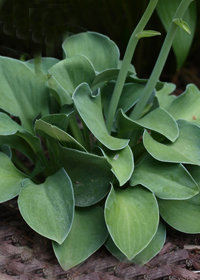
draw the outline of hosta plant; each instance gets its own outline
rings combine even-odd
[[[61,61],[54,58],[37,58],[25,62],[5,57],[0,57],[0,186],[0,201],[4,202],[18,196],[18,205],[22,216],[29,226],[42,235],[52,240],[54,252],[61,266],[66,270],[82,262],[104,244],[110,252],[120,260],[142,264],[150,260],[163,246],[165,239],[165,222],[179,231],[190,233],[200,233],[200,196],[199,192],[200,174],[200,92],[195,85],[189,84],[184,93],[177,97],[171,94],[175,88],[175,84],[160,82],[159,78],[177,30],[179,27],[189,32],[189,26],[182,18],[192,0],[182,0],[173,18],[156,64],[148,80],[139,79],[130,63],[137,43],[143,37],[158,35],[158,31],[148,31],[144,29],[159,0],[151,0],[145,12],[130,39],[123,61],[120,60],[119,50],[115,43],[105,36],[94,32],[86,32],[70,36],[63,43],[65,58]]]

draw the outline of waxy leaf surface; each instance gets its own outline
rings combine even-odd
[[[88,153],[59,146],[60,152],[59,161],[61,166],[63,166],[69,175],[72,181],[73,185],[75,198],[75,202],[76,206],[84,207],[92,205],[96,203],[106,196],[110,189],[110,182],[112,181],[112,177],[111,166],[105,158]]]
[[[8,157],[8,156],[1,152],[0,153],[0,203],[7,201],[13,198],[18,195],[22,186],[22,184],[23,180],[27,178],[27,176],[18,170],[11,161]]]
[[[73,99],[76,107],[81,117],[84,121],[87,126],[97,139],[110,150],[119,150],[125,148],[128,144],[129,140],[116,138],[111,136],[108,132],[105,123],[102,111],[101,98],[99,92],[96,96],[92,95],[91,89],[90,89],[88,85],[84,83],[77,88],[73,96]]]
[[[34,162],[35,160],[35,154],[39,155],[39,154],[43,153],[41,148],[40,141],[38,138],[27,131],[23,129],[23,127],[18,124],[13,120],[6,114],[4,113],[0,113],[0,146],[5,145],[5,144],[22,152],[23,153],[30,159]]]
[[[119,190],[112,188],[106,201],[105,208],[105,218],[108,230],[115,244],[126,257],[131,260],[147,246],[150,242],[156,233],[159,221],[159,215],[157,202],[154,195],[150,191],[145,188],[141,186],[137,186],[133,188],[128,188],[125,190]]]
[[[2,113],[0,111],[0,135],[3,136],[15,134],[18,131],[22,131],[23,129],[18,123],[11,119],[12,118],[7,115],[8,114]]]
[[[125,112],[127,111],[135,105],[139,98],[141,94],[144,89],[145,85],[140,83],[128,83],[124,85],[121,96],[119,101],[118,108],[123,110]]]
[[[98,249],[102,246],[106,239],[108,232],[105,223],[103,211],[99,206],[95,206],[87,208],[79,209],[81,208],[76,208],[72,227],[70,232],[64,242],[60,245],[53,241],[53,248],[56,256],[60,264],[65,271],[85,260],[91,255]]]
[[[142,128],[150,129],[163,135],[171,141],[173,142],[177,139],[179,132],[178,126],[176,122],[168,112],[161,108],[157,108],[142,118],[136,121],[131,119],[124,114],[122,110],[119,110],[117,114],[116,120],[119,130],[130,130],[134,129],[139,130]]]
[[[113,68],[117,68],[118,64],[119,56],[119,52],[118,48],[114,42],[110,40],[107,36],[94,32],[84,32],[69,37],[64,41],[63,46],[64,51],[66,55],[66,57],[70,57],[76,54],[80,54],[86,56],[90,60],[94,67],[97,72],[100,72],[106,69]]]
[[[90,85],[93,81],[95,77],[95,72],[93,67],[89,60],[85,57],[81,55],[77,55],[70,57],[63,60],[52,67],[47,71],[52,74],[53,77],[66,93],[67,95],[72,96],[73,93],[77,86],[84,82],[89,84]]]
[[[21,121],[24,128],[33,133],[32,123],[39,113],[46,110],[47,102],[47,95],[48,91],[44,82],[35,76],[31,69],[29,68],[21,61],[5,57],[0,57],[0,85],[1,83],[0,92],[0,107],[11,114],[19,117]]]
[[[200,105],[200,91],[195,85],[191,84],[187,86],[186,91],[175,99],[171,104],[168,110],[171,115],[177,120],[179,119],[183,119],[196,124],[200,125],[200,109],[199,111]]]
[[[156,159],[160,161],[169,162],[180,163],[184,163],[200,165],[200,127],[194,124],[185,122],[179,125],[179,136],[177,140],[173,143],[160,143],[153,139],[147,131],[144,132],[143,138],[143,142],[145,147],[150,154]]]
[[[169,225],[178,230],[187,233],[200,233],[200,224],[199,220],[200,212],[200,194],[197,195],[187,200],[166,200],[158,199],[160,213],[162,217]]]
[[[28,179],[23,182],[23,187],[20,192],[18,201],[19,209],[24,219],[30,227],[40,234],[61,244],[65,239],[70,231],[73,220],[74,212],[74,197],[72,185],[71,181],[64,169],[60,169],[57,173],[47,178],[43,184],[37,185]]]
[[[36,132],[42,136],[49,136],[55,139],[56,139],[61,142],[63,146],[66,146],[70,148],[74,148],[80,150],[85,151],[85,148],[75,140],[72,136],[56,126],[48,123],[41,119],[36,121],[35,126]]]
[[[182,164],[160,162],[156,160],[150,156],[146,156],[135,169],[133,173],[130,181],[130,185],[133,186],[140,184],[146,187],[154,193],[158,197],[164,199],[186,199],[198,194],[199,190],[198,186],[190,174]]]
[[[131,260],[128,260],[127,258],[117,247],[110,236],[107,239],[105,243],[106,248],[119,260],[122,262],[131,262],[136,263],[140,265],[142,265],[146,263],[154,257],[162,248],[164,244],[166,237],[166,232],[165,228],[164,223],[160,221],[157,231],[155,235],[147,247],[145,248],[137,255]]]
[[[176,97],[177,96],[173,95],[172,94],[176,88],[176,85],[172,83],[165,83],[162,89],[156,91],[156,96],[158,99],[158,100],[160,107],[168,111],[168,109],[169,107]],[[174,115],[172,114],[171,114],[172,116]]]
[[[119,182],[120,186],[122,186],[129,180],[134,169],[134,163],[133,154],[129,146],[128,146],[123,149],[118,151],[112,151],[108,150],[104,151],[102,150],[104,155],[112,166],[112,171],[115,175]]]

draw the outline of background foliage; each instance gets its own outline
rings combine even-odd
[[[62,0],[20,0],[16,1],[10,0],[0,0],[0,55],[10,56],[8,57],[27,59],[32,58],[35,52],[40,52],[43,56],[50,56],[62,59],[63,53],[61,46],[64,37],[71,33],[77,33],[90,30],[109,36],[119,47],[122,58],[132,32],[139,20],[147,5],[150,0],[142,0],[139,6],[136,0],[128,0],[124,1],[120,0],[87,0],[83,1],[79,0],[70,0],[66,1]],[[134,64],[140,77],[148,77],[152,69],[164,38],[165,34],[164,28],[157,14],[155,12],[147,27],[149,29],[153,29],[161,31],[162,35],[155,38],[149,38],[144,40],[140,40],[133,59]],[[178,73],[180,84],[184,86],[188,83],[193,82],[200,87],[199,72],[200,59],[198,55],[200,44],[200,23],[199,25],[200,2],[196,0],[197,10],[197,26],[192,46],[185,62]],[[177,63],[172,50],[164,71],[164,76],[165,80],[169,80],[173,79],[177,83]],[[181,1],[177,0],[173,3]]]

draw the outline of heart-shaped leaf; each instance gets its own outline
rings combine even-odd
[[[54,242],[53,243],[53,248],[56,256],[60,264],[65,271],[76,265],[80,263],[86,259],[98,249],[102,246],[106,239],[108,233],[106,227],[102,208],[98,206],[94,206],[80,209],[75,209],[75,213],[72,227],[70,232],[64,242],[60,245]]]
[[[166,200],[158,199],[160,213],[162,217],[169,225],[178,230],[186,233],[190,233],[192,234],[196,233],[200,233],[200,224],[199,220],[200,212],[200,194],[197,195],[187,200]]]
[[[164,199],[186,199],[191,197],[199,193],[199,188],[197,184],[189,173],[186,169],[182,164],[175,164],[163,162],[159,162],[150,156],[146,156],[135,169],[130,181],[130,185],[133,186],[141,184],[149,189],[158,197]]]
[[[160,161],[169,162],[180,163],[184,163],[200,165],[200,141],[199,143],[200,135],[200,127],[191,123],[183,122],[179,124],[179,136],[177,140],[173,143],[170,142],[166,143],[160,143],[153,139],[147,131],[144,132],[143,138],[143,142],[145,147],[150,154],[156,159]]]
[[[183,119],[193,123],[199,124],[200,126],[200,112],[199,107],[200,109],[200,91],[195,85],[191,84],[187,86],[186,91],[175,99],[171,104],[168,110],[171,115],[177,120],[179,119]]]
[[[154,195],[149,191],[145,188],[141,186],[137,186],[133,188],[128,188],[125,190],[120,190],[112,188],[108,197],[106,201],[105,208],[105,218],[108,230],[115,244],[126,257],[131,260],[147,246],[150,242],[156,233],[159,221],[159,215],[157,202]]]
[[[60,169],[57,173],[47,178],[43,184],[37,185],[28,179],[23,182],[23,187],[20,192],[18,201],[19,209],[24,219],[30,227],[40,234],[61,244],[67,236],[71,228],[73,220],[74,212],[74,197],[72,185],[71,181],[64,169]]]
[[[18,195],[22,186],[22,184],[23,180],[27,178],[27,175],[26,175],[21,172],[16,168],[8,157],[4,153],[0,152],[0,203],[7,201],[13,198]]]
[[[90,88],[87,84],[83,83],[78,87],[74,93],[73,98],[76,107],[81,117],[84,121],[87,126],[98,140],[103,144],[109,149],[112,150],[119,150],[125,148],[128,144],[129,140],[116,138],[111,136],[108,132],[105,123],[102,111],[102,109],[100,93],[98,91],[98,95],[93,96]]]
[[[92,205],[98,202],[106,196],[110,189],[110,183],[112,180],[112,176],[111,167],[105,157],[96,156],[96,155],[84,152],[63,147],[59,145],[60,153],[59,159],[60,165],[64,167],[71,179],[73,184],[75,199],[76,206],[84,207]]]
[[[178,126],[176,122],[168,112],[161,108],[157,108],[140,119],[136,121],[131,119],[124,114],[122,110],[119,110],[116,117],[117,127],[118,125],[119,130],[130,130],[134,129],[139,130],[142,128],[150,129],[163,135],[171,141],[173,142],[177,139],[179,132]]]
[[[112,171],[115,175],[119,182],[120,186],[122,186],[129,180],[134,169],[134,163],[133,154],[129,146],[128,146],[123,149],[118,151],[103,150],[102,148],[102,151],[104,155],[112,166]]]
[[[1,83],[0,92],[0,107],[11,114],[19,117],[21,121],[24,128],[33,133],[32,123],[34,119],[38,116],[38,114],[44,110],[46,113],[47,101],[47,95],[48,91],[44,82],[35,76],[33,72],[21,61],[10,58],[4,57],[0,57],[0,85]]]
[[[131,262],[136,263],[140,265],[142,265],[146,263],[154,257],[162,248],[164,244],[166,237],[166,231],[164,223],[160,221],[157,231],[155,235],[147,247],[143,250],[131,260],[128,260],[126,257],[117,247],[110,236],[107,239],[105,243],[106,248],[119,260],[122,262]]]
[[[80,54],[87,57],[91,62],[98,73],[106,69],[113,68],[117,68],[118,64],[119,56],[119,50],[115,43],[108,38],[108,37],[98,33],[94,32],[84,32],[69,37],[64,41],[63,46],[64,51],[66,55],[66,57],[70,57],[76,54]]]

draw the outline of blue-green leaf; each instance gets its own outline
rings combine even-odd
[[[34,75],[31,69],[26,66],[23,62],[10,58],[4,57],[0,57],[0,85],[1,83],[0,92],[0,107],[11,114],[19,117],[21,121],[24,128],[33,134],[33,129],[32,122],[38,115],[40,113],[47,110],[48,92],[47,88],[45,84],[41,79]]]
[[[57,173],[47,178],[43,184],[37,185],[28,179],[23,182],[23,187],[20,192],[18,201],[19,209],[24,219],[30,227],[40,234],[50,239],[54,240],[60,244],[64,241],[68,234],[71,228],[73,220],[74,212],[74,197],[72,185],[71,181],[64,169],[60,169]]]
[[[179,136],[177,140],[173,143],[167,141],[163,143],[158,142],[152,138],[152,136],[145,130],[143,137],[143,142],[145,147],[150,154],[156,159],[160,161],[168,162],[181,163],[185,163],[197,165],[200,165],[200,127],[194,124],[186,122],[181,122],[183,123],[179,123]]]
[[[22,186],[22,183],[25,178],[28,176],[24,174],[17,169],[11,161],[8,156],[7,157],[4,153],[0,152],[0,203],[7,201],[13,198],[18,195]]]
[[[199,193],[199,187],[190,174],[182,164],[175,164],[163,162],[159,162],[150,156],[146,156],[135,169],[133,173],[130,181],[130,185],[133,186],[141,184],[149,189],[158,197],[164,199],[186,199],[191,197]]]
[[[38,134],[45,137],[49,136],[53,138],[58,140],[64,146],[66,146],[70,148],[74,148],[79,150],[86,151],[84,147],[78,142],[69,134],[67,133],[63,130],[56,126],[46,122],[41,119],[40,119],[35,122],[35,129]]]
[[[75,196],[75,200],[76,206],[84,207],[92,205],[98,202],[106,196],[110,189],[110,182],[112,181],[112,177],[111,166],[105,158],[88,153],[63,147],[59,145],[60,154],[59,157],[60,166],[63,166],[69,175],[72,181]]]
[[[118,48],[114,42],[110,40],[107,36],[94,32],[84,32],[69,37],[64,41],[63,46],[64,51],[66,55],[66,57],[70,57],[76,54],[80,54],[87,57],[91,62],[98,73],[106,69],[113,68],[117,68],[119,59],[119,52]]]
[[[176,99],[176,96],[172,94],[176,88],[176,85],[172,83],[165,83],[162,89],[156,91],[156,96],[158,99],[158,100],[160,107],[168,111],[169,106],[170,106],[174,99]],[[172,116],[174,115],[172,114],[171,114]]]
[[[108,230],[115,244],[124,255],[130,260],[131,260],[147,246],[150,242],[156,233],[159,221],[159,215],[157,202],[154,195],[149,191],[145,188],[141,186],[137,186],[133,188],[127,188],[126,190],[116,189],[112,188],[106,201],[105,208],[105,218]]]
[[[56,256],[60,264],[65,271],[85,260],[98,249],[102,246],[106,239],[108,233],[106,227],[102,208],[98,206],[91,207],[82,209],[76,208],[72,227],[70,232],[64,242],[60,245],[53,241],[53,248]]]
[[[136,263],[140,265],[142,265],[146,263],[154,257],[162,248],[164,244],[166,237],[166,231],[164,223],[160,221],[157,232],[147,247],[143,250],[131,260],[129,261],[127,258],[117,247],[110,236],[107,239],[105,243],[106,248],[118,259],[122,262],[131,262]]]
[[[179,131],[178,126],[176,122],[170,114],[165,110],[161,108],[157,108],[146,115],[142,118],[136,121],[131,119],[124,114],[122,110],[119,110],[116,117],[116,122],[118,127],[120,131],[132,130],[133,129],[139,130],[143,128],[149,129],[153,131],[157,132],[163,135],[171,141],[174,142],[177,138],[179,134]]]
[[[194,85],[193,84],[189,84],[186,89],[186,91],[175,99],[171,104],[168,109],[169,113],[177,120],[179,119],[183,119],[196,124],[200,125],[200,109],[199,111],[200,105],[200,92],[198,88]]]
[[[108,131],[106,127],[102,111],[102,109],[100,93],[98,91],[97,95],[93,95],[90,88],[87,84],[83,83],[78,87],[74,93],[73,98],[76,107],[81,117],[84,121],[87,126],[97,139],[110,150],[119,150],[125,148],[128,144],[129,140],[116,138],[111,136]]]
[[[200,194],[197,195],[187,200],[166,200],[158,199],[160,213],[162,217],[169,225],[178,230],[186,233],[190,233],[192,234],[196,233],[200,233],[200,224],[199,220],[200,212]]]
[[[122,186],[129,180],[134,169],[134,161],[133,154],[129,146],[128,146],[123,149],[118,151],[103,150],[102,148],[102,151],[104,155],[112,166],[112,171],[118,180],[120,185],[121,186]]]
[[[91,85],[95,77],[95,72],[93,67],[89,60],[85,57],[81,55],[75,55],[73,56],[63,60],[56,64],[47,71],[52,74],[53,77],[60,86],[66,93],[66,95],[67,95],[71,97],[73,93],[77,86],[84,82],[89,84],[90,85]]]

